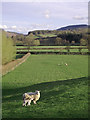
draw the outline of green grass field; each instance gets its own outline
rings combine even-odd
[[[3,75],[2,83],[3,97],[2,110],[2,114],[3,118],[87,118],[88,116],[88,56],[80,55],[31,55],[27,60],[26,62],[22,64],[13,71],[4,76]],[[26,92],[32,91],[36,91],[34,90],[41,90],[41,97],[39,101],[38,100],[36,105],[35,106],[32,102],[31,106],[22,107],[22,94]],[[68,65],[67,67],[65,64],[66,62]]]
[[[46,37],[44,38],[50,37],[54,37],[58,35],[52,34],[39,34],[40,37]]]

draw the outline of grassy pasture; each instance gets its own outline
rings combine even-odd
[[[13,71],[4,76],[3,75],[2,83],[3,97],[2,110],[3,118],[87,118],[88,116],[88,78],[87,80],[88,74],[88,56],[76,55],[31,55],[27,60],[26,62],[22,64]],[[23,107],[22,106],[22,94],[29,91],[33,91],[38,90],[36,89],[41,90],[41,97],[39,101],[37,101],[37,105],[32,104],[31,106]],[[68,65],[67,67],[65,64],[66,62]]]
[[[40,37],[47,37],[45,38],[50,37],[54,37],[58,35],[52,34],[39,34]]]

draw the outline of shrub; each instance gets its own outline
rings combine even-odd
[[[2,31],[2,64],[5,64],[15,59],[16,55],[16,48],[17,47],[13,46],[13,40],[10,38],[6,36],[6,32],[4,31]]]
[[[39,46],[40,45],[40,41],[38,40],[34,40],[34,44],[35,46]]]
[[[85,45],[83,46],[87,45],[87,40],[83,39],[80,39],[80,45],[82,46]]]

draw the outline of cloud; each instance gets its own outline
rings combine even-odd
[[[16,29],[18,27],[16,26],[11,26],[12,29]]]
[[[10,26],[4,25],[0,25],[0,28],[5,29],[17,29],[17,26],[13,25],[15,26]]]
[[[89,2],[89,0],[67,0],[69,1],[65,0],[13,0],[13,2]],[[2,0],[2,2],[12,2],[12,0]]]
[[[48,18],[50,17],[49,14],[46,14],[45,17]]]
[[[53,29],[53,25],[51,24],[31,24],[29,28],[29,29],[34,30],[39,30],[43,29],[44,30],[49,29]]]
[[[5,31],[9,31],[14,32],[27,34],[29,31],[40,30],[44,29],[43,30],[51,29],[52,28],[53,30],[53,26],[49,24],[31,24],[26,27],[22,26],[17,26],[15,25],[6,27],[8,26],[6,25],[0,25],[0,28],[4,29]]]
[[[78,16],[74,16],[73,19],[78,20],[84,20],[88,18],[89,17]]]
[[[7,29],[8,28],[7,25],[3,25],[3,28]]]
[[[45,18],[48,18],[46,19],[50,18],[50,11],[48,10],[46,10],[44,14]]]
[[[3,27],[1,24],[0,26],[1,30]]]
[[[8,28],[7,25],[0,25],[0,28],[3,29],[7,29]]]

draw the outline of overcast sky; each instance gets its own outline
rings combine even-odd
[[[88,24],[88,1],[86,0],[86,2],[66,2],[2,2],[2,24],[0,24],[0,28],[4,28],[5,30],[10,31],[22,33],[26,34],[29,32],[27,31],[38,30],[47,30],[47,29],[51,30],[59,28],[63,26],[71,25],[76,24]]]

